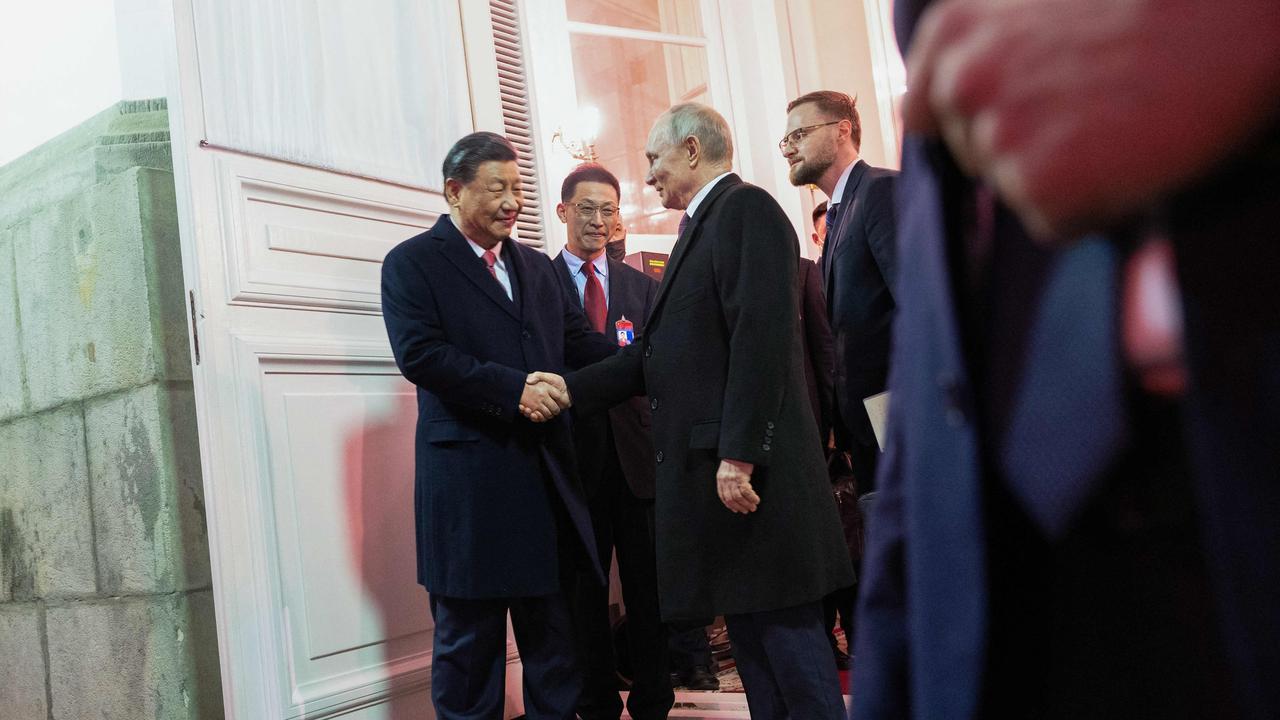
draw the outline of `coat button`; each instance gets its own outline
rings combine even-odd
[[[527,339],[531,338],[531,334],[527,329],[523,331],[522,332],[522,338]]]
[[[773,430],[771,429],[766,429],[765,434],[766,437],[771,438],[773,435]]]
[[[644,354],[645,358],[651,357],[653,349],[651,345],[646,344]]]
[[[766,423],[766,428],[770,430],[772,430],[775,426],[775,424],[771,421],[770,421]]]
[[[762,445],[762,450],[766,451],[770,451],[771,447],[770,443],[766,443]]]
[[[657,398],[650,398],[650,407],[652,411],[656,411],[659,406],[659,402]]]
[[[655,457],[657,463],[662,463],[664,459],[664,455],[662,451],[658,450]]]

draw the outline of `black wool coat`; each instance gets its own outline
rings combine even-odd
[[[580,410],[591,411],[647,391],[651,401],[656,469],[656,539],[660,604],[664,620],[691,619],[785,608],[817,600],[833,590],[853,584],[854,576],[829,486],[804,376],[797,290],[798,244],[793,227],[770,194],[729,174],[712,188],[674,247],[642,340],[615,356],[568,376],[570,391]],[[717,494],[715,476],[722,457],[754,463],[752,483],[762,502],[754,514],[735,514],[723,506]]]
[[[543,425],[522,418],[518,405],[529,371],[563,372],[614,354],[616,345],[590,329],[580,309],[566,294],[549,257],[508,238],[501,251],[512,279],[514,300],[507,295],[447,216],[442,216],[430,230],[401,243],[388,254],[382,268],[382,309],[391,347],[402,375],[417,386],[418,409],[415,470],[415,504],[418,580],[432,593],[459,598],[501,598],[545,595],[560,591],[561,562],[580,546],[600,574],[592,524],[577,473],[569,422],[564,414]]]

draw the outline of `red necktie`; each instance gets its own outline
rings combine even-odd
[[[586,278],[586,283],[584,295],[584,303],[587,317],[592,328],[599,333],[604,333],[607,314],[607,304],[602,286],[593,264],[589,263],[583,265],[582,270]]]
[[[495,268],[497,258],[495,254],[492,250],[485,250],[482,256],[483,260],[488,271],[495,280],[498,280]]]

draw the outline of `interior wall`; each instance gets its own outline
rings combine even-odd
[[[897,48],[892,39],[892,27],[889,23],[891,0],[775,0],[778,30],[783,50],[784,73],[789,99],[816,90],[838,90],[856,97],[862,125],[861,156],[871,165],[899,168],[900,134],[895,118],[894,101],[904,91],[897,62]],[[805,208],[806,233],[813,230],[807,214],[815,204],[826,199],[820,191],[800,188],[801,201]],[[817,249],[809,242],[810,257],[817,257]]]

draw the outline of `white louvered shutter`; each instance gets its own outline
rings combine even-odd
[[[518,0],[489,0],[499,78],[505,133],[519,152],[519,166],[524,196],[524,207],[517,220],[518,237],[521,242],[532,247],[543,248],[546,244],[542,214],[541,195],[536,175],[535,134],[529,100],[527,76],[521,35]]]

